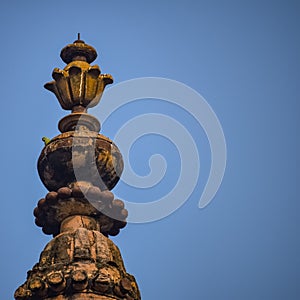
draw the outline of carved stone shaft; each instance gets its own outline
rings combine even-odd
[[[37,226],[42,227],[44,234],[52,234],[53,238],[46,246],[42,252],[38,263],[28,272],[26,282],[15,291],[15,300],[58,300],[93,299],[106,300],[111,299],[126,300],[137,300],[141,299],[137,284],[134,277],[126,272],[119,249],[107,236],[112,235],[117,235],[121,229],[125,227],[128,213],[122,200],[116,199],[110,190],[118,183],[123,169],[123,162],[121,153],[115,144],[109,139],[99,133],[100,123],[97,119],[87,113],[87,108],[97,105],[106,85],[114,82],[110,74],[101,74],[100,67],[89,65],[97,56],[96,50],[79,39],[72,44],[66,46],[61,53],[61,57],[68,65],[62,70],[55,68],[52,75],[54,80],[46,84],[45,88],[54,93],[63,109],[71,110],[71,114],[64,117],[59,123],[60,134],[46,142],[38,161],[38,172],[43,183],[49,191],[45,197],[39,200],[37,206],[34,210],[35,222]]]

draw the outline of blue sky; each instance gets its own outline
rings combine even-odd
[[[82,39],[96,48],[98,52],[97,62],[103,72],[112,74],[116,83],[140,77],[155,76],[173,79],[183,83],[198,91],[209,102],[223,126],[228,152],[227,168],[223,182],[215,198],[205,209],[198,209],[198,201],[208,176],[210,159],[208,142],[203,131],[191,116],[175,107],[167,107],[161,102],[131,103],[103,125],[102,133],[113,138],[118,124],[142,113],[152,112],[170,114],[189,129],[198,147],[201,158],[201,174],[196,188],[186,203],[173,214],[161,220],[145,224],[130,224],[113,240],[120,248],[128,271],[136,276],[143,300],[158,299],[257,300],[300,299],[299,187],[299,134],[300,6],[298,1],[80,1],[4,1],[0,3],[1,69],[2,113],[0,123],[2,130],[2,145],[0,151],[1,171],[1,212],[0,299],[12,299],[15,289],[25,281],[26,273],[37,262],[41,251],[49,240],[34,223],[32,212],[37,202],[47,192],[38,177],[36,163],[43,146],[41,139],[44,135],[52,137],[58,134],[57,123],[67,112],[62,110],[54,96],[43,88],[44,83],[50,81],[53,67],[65,67],[59,56],[61,48],[76,39],[77,32],[81,32]],[[122,199],[147,202],[164,194],[175,184],[180,168],[178,161],[180,155],[169,141],[163,137],[151,135],[137,141],[132,150],[133,167],[141,175],[149,173],[148,160],[151,153],[161,153],[168,163],[166,178],[158,186],[148,190],[133,189],[122,183],[113,191]]]

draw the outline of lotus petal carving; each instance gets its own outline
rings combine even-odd
[[[46,83],[44,87],[54,93],[56,96],[63,109],[70,110],[75,106],[92,107],[98,104],[106,85],[113,82],[112,76],[108,74],[102,74],[98,65],[90,66],[87,62],[79,61],[75,61],[68,64],[65,69],[61,70],[57,68],[54,69],[52,75],[54,81]]]

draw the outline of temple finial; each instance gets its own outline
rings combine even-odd
[[[87,113],[87,109],[98,104],[106,85],[113,82],[111,75],[101,73],[99,66],[89,64],[97,58],[96,50],[80,39],[62,49],[61,57],[67,65],[62,69],[55,68],[52,74],[54,80],[46,84],[46,88],[55,94],[62,108],[73,111],[59,121],[59,129],[62,133],[50,139],[44,139],[45,144],[38,159],[37,167],[39,176],[48,191],[45,197],[40,199],[34,210],[35,222],[45,234],[52,234],[53,238],[41,253],[39,261],[27,274],[27,279],[16,291],[14,295],[16,300],[63,300],[76,299],[111,300],[115,299],[142,300],[135,278],[126,271],[121,254],[118,248],[109,237],[117,235],[126,225],[127,211],[122,200],[116,199],[111,190],[119,181],[124,165],[121,153],[115,144],[110,139],[99,133],[100,129],[100,122],[93,116]]]

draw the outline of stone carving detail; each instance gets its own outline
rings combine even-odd
[[[117,183],[123,170],[123,161],[121,153],[115,144],[110,140],[104,136],[95,132],[80,129],[80,131],[69,131],[61,134],[52,139],[43,149],[38,160],[38,170],[41,180],[49,191],[57,190],[64,186],[69,186],[79,180],[84,181],[88,181],[102,190],[107,189],[111,190]]]
[[[55,236],[60,233],[62,222],[68,217],[76,215],[87,216],[92,217],[97,229],[106,236],[110,235],[114,236],[118,234],[121,228],[126,227],[126,220],[128,213],[124,206],[123,201],[114,198],[114,194],[107,190],[101,191],[99,188],[86,183],[80,183],[80,182],[71,188],[67,187],[62,187],[55,192],[51,192],[47,193],[46,197],[39,200],[37,206],[34,210],[35,222],[37,226],[42,227],[44,233]],[[87,200],[83,192],[84,190],[90,201]]]
[[[98,299],[96,296],[107,296],[111,297],[102,299],[139,299],[140,295],[134,277],[126,273],[119,249],[112,241],[96,230],[92,230],[82,227],[80,227],[72,231],[63,232],[50,241],[41,254],[39,261],[28,274],[27,282],[19,287],[14,295],[17,300],[32,299],[67,299],[72,294],[79,292],[83,294],[88,293],[91,295],[96,294],[95,298],[86,298],[83,295],[81,299]],[[73,216],[73,223],[83,223],[80,216]],[[65,295],[64,298],[55,298],[59,295]]]
[[[70,110],[79,106],[86,107],[92,107],[98,104],[106,85],[112,83],[114,78],[109,74],[102,74],[98,65],[92,66],[89,64],[96,59],[97,54],[94,48],[85,44],[82,40],[78,40],[62,49],[61,56],[62,58],[68,65],[62,70],[55,68],[52,74],[54,81],[45,84],[45,88],[53,92],[56,96],[63,109]]]
[[[99,102],[105,86],[113,82],[111,75],[101,74],[99,66],[89,64],[97,58],[96,49],[86,44],[78,37],[77,41],[65,47],[61,52],[61,57],[68,65],[62,70],[55,68],[52,74],[54,81],[47,83],[44,87],[54,93],[63,109],[73,111],[59,122],[59,129],[62,133],[47,142],[38,159],[38,173],[48,192],[45,197],[39,200],[37,206],[34,210],[35,222],[37,226],[42,227],[44,234],[52,234],[53,238],[41,253],[39,261],[28,273],[26,282],[15,291],[15,300],[34,300],[97,299],[101,300],[118,299],[137,300],[141,299],[137,284],[134,277],[126,272],[119,249],[108,237],[116,235],[126,226],[126,220],[128,213],[124,206],[123,201],[114,198],[114,194],[110,190],[117,184],[123,170],[123,160],[120,151],[112,141],[99,133],[100,129],[100,124],[98,120],[87,113],[87,108],[95,105]]]

